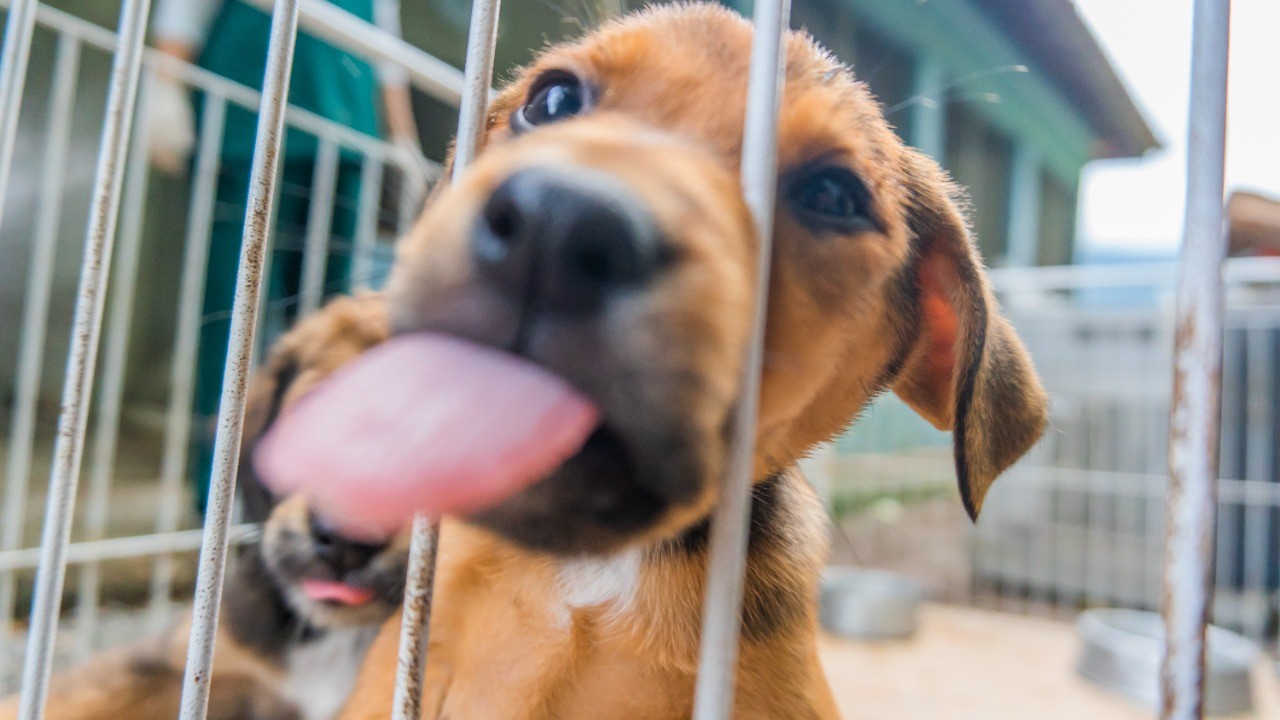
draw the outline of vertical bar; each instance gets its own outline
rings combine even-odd
[[[488,98],[491,86],[501,0],[473,0],[467,52],[464,69],[464,87],[455,146],[453,174],[460,174],[471,164],[477,153],[486,128]]]
[[[121,10],[119,43],[114,57],[105,119],[85,242],[85,250],[79,286],[49,488],[35,588],[19,712],[19,720],[38,720],[42,718],[52,666],[54,637],[57,627],[66,566],[66,553],[73,512],[105,300],[104,291],[112,253],[127,146],[130,137],[150,0],[125,0]]]
[[[275,255],[282,250],[272,245],[266,248],[262,264],[261,274],[264,285],[268,292],[266,300],[260,303],[257,312],[256,327],[262,330],[255,333],[255,350],[251,353],[249,374],[252,374],[258,358],[266,355],[272,342],[287,329],[287,305],[292,299],[286,295],[273,302],[270,293],[272,287],[271,280]],[[290,186],[284,183],[284,164],[280,163],[273,184],[282,193],[290,193]],[[279,218],[279,202],[274,202],[268,226],[276,233],[282,228]],[[280,154],[283,157],[287,151],[287,135],[282,142]],[[290,248],[285,248],[283,252],[289,252]],[[304,192],[300,188],[295,192]]]
[[[138,112],[128,155],[116,270],[111,285],[110,311],[90,466],[91,472],[87,489],[84,540],[97,541],[105,536],[109,507],[109,494],[116,450],[127,361],[127,353],[139,259],[144,209],[149,172],[147,137],[150,129],[149,112]],[[90,562],[82,566],[77,609],[77,654],[81,659],[88,656],[96,632],[98,595],[100,582],[100,563]],[[156,78],[152,72],[143,83],[139,97],[139,108],[147,108]]]
[[[439,524],[421,515],[414,519],[410,549],[410,562],[406,584],[393,706],[393,720],[418,720],[421,716],[421,696],[427,650],[433,590],[433,577],[439,540]]]
[[[38,215],[34,229],[22,328],[18,344],[19,356],[7,462],[3,514],[0,518],[0,552],[16,550],[22,545],[39,391],[58,232],[61,219],[71,121],[80,57],[80,42],[72,36],[60,36],[58,44],[52,83],[48,121],[49,132],[44,154]],[[8,642],[9,625],[14,613],[16,598],[15,575],[11,570],[0,573],[0,638]],[[0,651],[0,678],[7,675],[8,654]]]
[[[204,720],[207,712],[214,647],[228,543],[228,533],[239,458],[247,386],[254,346],[254,338],[266,245],[271,226],[284,129],[284,118],[298,25],[298,0],[277,0],[274,6],[241,255],[213,457],[213,469],[206,516],[179,720]]]
[[[319,308],[324,294],[325,270],[332,232],[332,221],[337,180],[338,158],[338,147],[332,139],[326,138],[320,140],[310,193],[302,274],[299,316],[310,314]]]
[[[706,596],[703,609],[699,666],[695,695],[694,716],[695,720],[729,720],[734,704],[739,629],[747,547],[754,452],[768,294],[776,178],[776,133],[786,71],[785,38],[789,22],[790,0],[757,0],[754,12],[754,33],[747,99],[741,173],[745,199],[754,216],[759,243],[754,330],[743,369],[742,390],[734,419],[734,436],[720,485],[720,497],[712,522]]]
[[[166,415],[166,428],[161,465],[156,533],[163,534],[176,532],[181,516],[182,490],[190,438],[196,367],[207,263],[220,165],[220,152],[226,112],[225,96],[211,92],[206,94],[201,124],[200,144],[197,152],[186,235],[187,248],[183,266],[174,351],[170,371],[171,386]],[[152,570],[149,602],[150,624],[157,633],[167,622],[174,572],[173,556],[164,553],[157,556]]]
[[[366,289],[372,286],[373,263],[378,231],[379,215],[384,169],[380,161],[371,156],[366,156],[362,162],[360,191],[358,202],[354,254],[351,273],[352,289]]]
[[[415,720],[419,719],[423,676],[426,668],[429,627],[439,529],[437,524],[423,517],[414,520],[409,570],[400,640],[392,720]],[[492,76],[501,0],[473,0],[467,54],[464,69],[464,86],[452,172],[455,176],[465,172],[476,156],[485,127],[488,99]]]
[[[1272,457],[1275,447],[1275,434],[1272,420],[1273,384],[1272,333],[1259,321],[1247,326],[1245,385],[1247,389],[1245,462],[1243,503],[1244,509],[1243,567],[1244,593],[1242,608],[1245,614],[1242,623],[1245,633],[1253,639],[1263,643],[1267,624],[1267,597],[1268,555],[1272,552],[1270,520],[1272,514],[1268,484],[1274,479]]]
[[[1166,504],[1165,571],[1162,612],[1167,640],[1161,670],[1161,720],[1195,720],[1202,717],[1205,640],[1213,575],[1214,522],[1216,513],[1217,429],[1219,408],[1223,294],[1221,268],[1225,252],[1223,225],[1224,151],[1230,0],[1195,0],[1189,125],[1187,202],[1178,286],[1173,415],[1170,432],[1170,482]]]
[[[3,53],[0,57],[0,225],[2,222],[8,181],[11,173],[12,161],[35,25],[38,0],[15,0],[9,7],[3,42]]]

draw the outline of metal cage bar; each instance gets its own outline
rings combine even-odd
[[[58,623],[70,533],[105,301],[104,295],[118,217],[125,156],[132,127],[150,0],[125,0],[120,15],[120,45],[113,59],[110,86],[87,230],[63,395],[41,541],[41,559],[37,573],[19,709],[19,720],[39,720],[43,714],[52,667],[54,636]]]
[[[357,215],[351,274],[353,290],[369,289],[373,284],[373,264],[378,231],[380,203],[385,172],[384,167],[373,158],[366,156],[362,162],[360,188],[357,206]]]
[[[332,224],[336,197],[339,151],[337,144],[324,138],[320,142],[313,174],[307,219],[299,311],[300,315],[310,314],[319,308],[325,293],[325,274],[332,231]]]
[[[219,153],[225,122],[227,103],[224,95],[209,92],[206,96],[201,123],[201,133],[197,150],[186,234],[186,243],[173,353],[170,370],[170,394],[167,408],[158,493],[159,501],[155,530],[160,534],[176,532],[181,519],[182,487],[188,455],[203,296],[216,197],[216,187],[221,164]],[[167,611],[171,600],[174,571],[174,558],[166,553],[157,556],[152,572],[149,601],[152,627],[158,631],[167,620]]]
[[[1222,268],[1226,248],[1223,219],[1224,157],[1230,0],[1195,0],[1188,147],[1187,203],[1179,273],[1172,419],[1170,429],[1170,481],[1167,498],[1163,606],[1166,646],[1162,662],[1160,718],[1164,720],[1195,720],[1202,717],[1205,661],[1205,633],[1213,590],[1219,407],[1223,322],[1223,291]]]
[[[741,172],[744,196],[754,218],[759,245],[756,284],[755,325],[743,371],[742,389],[734,420],[734,436],[720,484],[720,499],[713,516],[694,710],[695,720],[729,720],[734,703],[738,642],[748,540],[756,432],[767,307],[776,182],[778,111],[784,90],[786,61],[786,36],[790,12],[790,0],[757,0],[754,12],[755,33],[753,39],[743,143]]]
[[[420,716],[422,686],[426,663],[439,533],[439,522],[420,516],[414,519],[392,710],[394,720],[417,720]],[[465,171],[475,158],[485,129],[496,45],[500,0],[473,0],[464,75],[464,83],[452,171],[455,176]]]
[[[150,129],[149,114],[141,111],[135,121],[127,159],[123,193],[123,212],[117,243],[116,263],[111,280],[109,311],[94,429],[85,507],[83,539],[90,542],[101,540],[106,536],[110,505],[109,498],[118,440],[134,300],[141,249],[143,213],[150,167],[147,161],[147,139]],[[76,613],[77,631],[77,657],[86,658],[92,648],[92,638],[96,635],[101,566],[91,561],[81,569]],[[155,78],[154,72],[149,72],[141,85],[138,107],[145,108],[152,97]]]
[[[270,232],[284,130],[285,112],[298,26],[298,0],[278,0],[273,12],[241,254],[213,458],[213,467],[198,574],[180,714],[181,720],[203,720],[207,713],[214,647],[228,544],[228,535],[240,450],[245,401],[252,356],[268,236]]]
[[[5,477],[3,514],[0,518],[0,554],[18,550],[23,540],[27,491],[30,478],[38,398],[57,243],[65,185],[69,138],[68,133],[54,132],[49,134],[44,151],[39,208],[34,230],[25,297],[23,322],[19,342],[19,357]],[[50,98],[49,127],[69,126],[75,101],[81,45],[77,39],[63,35],[58,42]],[[9,625],[14,613],[16,598],[15,578],[11,572],[0,572],[0,639],[8,641]],[[0,677],[7,675],[7,655],[0,653]]]
[[[4,204],[2,200],[7,197],[7,186],[11,172],[13,155],[36,19],[38,0],[15,0],[9,9],[3,41],[4,45],[0,62],[0,224],[3,219]]]

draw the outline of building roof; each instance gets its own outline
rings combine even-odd
[[[973,0],[974,5],[981,10],[1026,53],[1033,65],[1047,73],[1052,82],[1079,110],[1102,141],[1093,154],[1100,158],[1136,157],[1161,145],[1092,33],[1079,14],[1072,0]]]

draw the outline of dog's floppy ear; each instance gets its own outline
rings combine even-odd
[[[918,291],[917,316],[920,332],[893,389],[901,398],[939,429],[954,430],[954,456],[961,494],[966,510],[975,520],[993,480],[1032,446],[1043,432],[1047,416],[1047,399],[1027,353],[1009,323],[1000,314],[955,196],[955,186],[931,159],[907,149],[904,170],[909,228],[914,235],[913,280]]]

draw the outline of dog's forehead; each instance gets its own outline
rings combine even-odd
[[[568,69],[583,75],[598,94],[596,101],[601,111],[622,112],[656,128],[689,138],[735,164],[741,148],[752,41],[752,26],[735,13],[714,5],[658,6],[607,26],[580,41],[548,50],[525,76],[528,83],[548,69]],[[825,154],[844,154],[856,164],[882,165],[880,156],[891,147],[891,136],[874,100],[847,68],[803,33],[790,33],[787,45],[787,79],[779,125],[779,167],[785,169]]]

